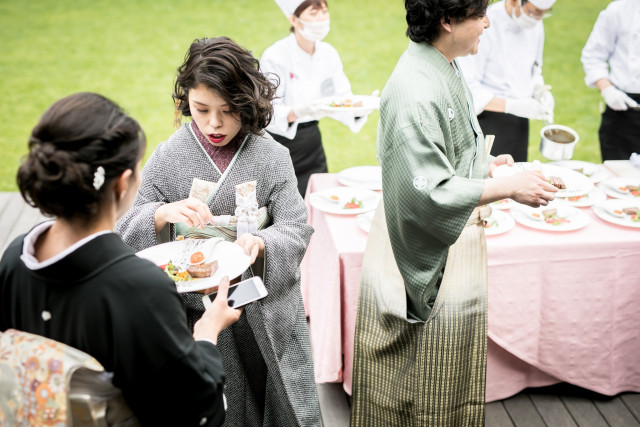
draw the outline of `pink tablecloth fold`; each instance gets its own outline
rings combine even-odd
[[[586,209],[590,222],[584,229],[565,233],[542,232],[518,225],[505,235],[488,237],[489,275],[489,334],[487,380],[487,401],[502,399],[515,394],[527,387],[542,386],[564,381],[611,396],[622,391],[640,391],[640,312],[637,308],[640,300],[640,231],[612,225],[601,220]],[[353,340],[361,263],[367,235],[357,227],[355,217],[326,214],[310,208],[310,224],[316,229],[302,267],[302,290],[310,325],[316,378],[318,382],[343,382],[344,391],[351,393],[351,370],[353,363]],[[320,174],[311,176],[307,193],[338,185],[336,175]]]

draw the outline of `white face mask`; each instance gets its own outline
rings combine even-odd
[[[516,16],[515,12],[517,11],[513,7],[511,16],[522,29],[530,29],[535,27],[540,21],[540,20],[534,18],[528,15],[525,11],[522,4],[522,0],[519,0],[520,12],[521,10],[520,16]]]
[[[304,21],[297,19],[304,27],[304,29],[299,29],[300,34],[306,39],[310,41],[321,41],[326,37],[329,32],[330,28],[330,20],[328,19],[322,21],[310,22]]]

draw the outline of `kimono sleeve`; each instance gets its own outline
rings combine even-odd
[[[267,171],[264,175],[269,177],[271,181],[271,190],[268,198],[267,207],[271,220],[271,225],[259,231],[255,234],[259,236],[265,241],[265,259],[268,264],[273,262],[280,272],[291,278],[295,276],[304,255],[313,230],[307,223],[307,213],[305,205],[297,188],[297,181],[290,157],[284,152],[285,148],[280,147],[281,155],[274,156],[269,164],[265,164]]]
[[[390,233],[396,233],[408,251],[419,251],[424,242],[423,236],[428,235],[440,244],[451,245],[456,241],[472,211],[477,206],[484,187],[484,181],[457,176],[454,168],[446,154],[446,146],[443,133],[439,126],[441,117],[434,116],[419,118],[399,129],[394,129],[382,135],[384,145],[388,147],[382,158],[384,198]]]
[[[197,425],[204,420],[203,425],[221,425],[224,418],[223,398],[224,372],[221,356],[216,346],[204,341],[195,341],[188,329],[182,303],[173,283],[155,266],[132,255],[131,259],[120,265],[117,272],[113,272],[115,285],[111,287],[109,298],[110,321],[113,335],[107,342],[111,342],[114,355],[114,384],[122,389],[126,400],[143,425]]]

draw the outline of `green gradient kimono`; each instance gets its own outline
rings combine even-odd
[[[408,49],[401,57],[382,94],[381,117],[378,134],[378,153],[383,175],[383,206],[379,208],[373,223],[364,259],[356,328],[354,364],[352,426],[432,425],[437,426],[482,425],[484,418],[484,397],[486,362],[486,248],[482,223],[486,210],[477,208],[488,169],[483,137],[475,115],[470,93],[463,78],[441,53],[430,45],[410,42]]]

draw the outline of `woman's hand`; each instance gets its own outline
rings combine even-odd
[[[195,198],[191,197],[176,202],[164,204],[157,208],[154,217],[156,232],[163,229],[168,223],[177,223],[181,222],[186,223],[189,227],[198,226],[204,230],[205,224],[214,223],[214,218],[208,206],[203,202]]]
[[[512,156],[508,154],[503,154],[498,156],[490,163],[489,168],[489,176],[493,178],[493,170],[497,167],[503,165],[513,166],[514,162],[514,160]]]
[[[218,334],[227,327],[237,321],[242,313],[242,309],[234,309],[228,305],[229,278],[225,275],[218,286],[218,292],[216,298],[206,310],[201,318],[195,323],[193,336],[195,340],[203,339],[210,340],[217,344]]]
[[[259,237],[248,233],[244,233],[239,239],[234,242],[239,245],[244,249],[245,253],[251,257],[251,264],[253,264],[257,257],[264,258],[264,249],[265,245],[263,240]]]

